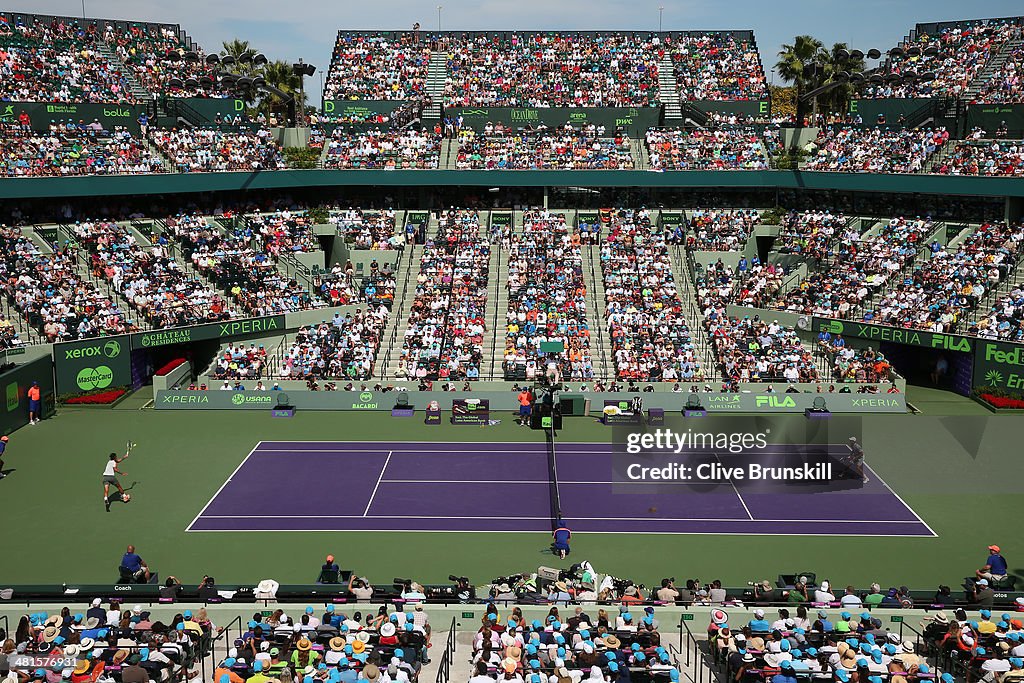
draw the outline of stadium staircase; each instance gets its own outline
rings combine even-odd
[[[453,139],[446,138],[441,141],[440,158],[439,168],[443,170],[454,170],[456,167],[458,148],[458,141]]]
[[[681,124],[683,116],[680,103],[675,75],[674,64],[670,54],[666,53],[661,59],[658,66],[659,98],[664,108],[664,117],[666,125]]]
[[[694,266],[683,245],[669,245],[669,259],[673,276],[677,284],[678,294],[682,303],[692,342],[697,351],[697,356],[705,372],[705,381],[711,381],[718,377],[719,371],[717,356],[709,339],[702,314],[698,306],[696,293],[694,287]]]
[[[383,381],[391,381],[395,379],[397,371],[400,367],[400,357],[406,331],[409,326],[409,312],[415,295],[416,283],[423,250],[423,245],[414,245],[403,250],[396,269],[396,294],[391,312],[391,316],[386,327],[375,365],[374,378]],[[430,221],[427,229],[428,239],[433,238],[436,233],[436,225],[432,229]]]
[[[606,298],[600,259],[600,245],[583,245],[583,274],[587,286],[586,315],[591,334],[591,359],[595,378],[614,379],[614,353],[605,320]]]
[[[1024,283],[1024,268],[1021,267],[1024,262],[1024,254],[1021,254],[1013,263],[1005,278],[1001,281],[997,287],[988,290],[969,315],[964,317],[963,324],[957,324],[953,331],[963,333],[966,328],[984,319],[996,304],[999,299]]]
[[[431,55],[426,83],[426,91],[431,99],[431,104],[423,110],[422,119],[424,124],[433,123],[441,118],[442,105],[447,77],[447,51],[434,51]]]
[[[951,137],[924,163],[921,173],[930,173],[943,162],[946,157],[950,154],[960,140]]]
[[[963,95],[962,99],[967,102],[972,102],[984,86],[991,82],[997,72],[1004,66],[1010,55],[1024,43],[1024,38],[1015,38],[1004,43],[1001,50],[995,55],[990,60],[978,73],[968,86]]]
[[[97,51],[105,57],[109,62],[117,67],[130,86],[130,90],[134,99],[141,104],[149,104],[153,99],[152,94],[147,91],[135,78],[132,72],[106,43],[101,40],[95,43]]]
[[[485,320],[486,335],[483,344],[484,360],[481,364],[480,379],[504,380],[503,366],[505,345],[506,319],[508,304],[508,291],[507,287],[509,266],[508,255],[499,244],[492,244],[488,273],[489,273],[487,309]]]
[[[643,138],[629,138],[630,149],[630,153],[635,165],[635,170],[650,170],[650,162],[646,142]]]
[[[90,255],[87,249],[79,245],[73,227],[63,223],[58,230],[58,240],[67,241],[73,246],[76,253],[76,270],[83,279],[92,282],[98,291],[106,295],[132,323],[136,324],[139,329],[144,330],[153,329],[151,324],[142,317],[139,313],[121,294],[110,281],[93,273],[90,268]],[[137,241],[139,236],[135,234]]]

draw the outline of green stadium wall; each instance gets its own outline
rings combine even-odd
[[[32,130],[47,131],[51,123],[71,120],[87,124],[97,120],[108,130],[120,125],[135,133],[139,133],[138,116],[146,110],[145,105],[101,104],[91,103],[29,102],[1,102],[0,107],[0,123],[16,122],[23,111],[29,115]]]
[[[706,172],[702,171],[655,172],[645,171],[533,171],[301,170],[280,171],[76,177],[72,178],[0,178],[0,199],[53,198],[213,192],[320,187],[386,186],[427,187],[551,187],[738,188],[824,190],[916,194],[957,195],[988,197],[1024,197],[1024,178],[963,177],[928,175],[896,175],[787,171],[783,170]]]
[[[634,137],[640,136],[649,128],[659,126],[662,121],[662,111],[660,107],[583,108],[567,107],[549,108],[453,107],[444,109],[445,116],[453,118],[463,116],[463,126],[479,131],[488,123],[499,123],[512,128],[543,125],[550,127],[564,126],[567,122],[577,126],[592,124],[605,126],[609,134],[617,128],[624,128]]]

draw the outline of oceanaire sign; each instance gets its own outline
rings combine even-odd
[[[875,325],[865,323],[814,317],[813,328],[816,332],[827,332],[834,336],[842,336],[921,347],[968,353],[972,351],[972,339],[964,336]]]

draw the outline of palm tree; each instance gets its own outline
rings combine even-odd
[[[235,65],[231,68],[232,72],[240,76],[253,77],[258,74],[259,67],[254,65],[251,61],[244,63],[238,62],[238,58],[245,53],[255,53],[249,41],[241,40],[236,38],[230,41],[226,41],[222,42],[221,57],[230,56],[236,59]]]
[[[262,75],[268,84],[294,97],[296,104],[297,110],[302,111],[305,104],[305,92],[300,90],[301,84],[299,76],[295,74],[291,64],[285,61],[278,60],[273,62],[268,62],[262,69]],[[278,112],[283,115],[286,111],[286,102],[276,95],[268,92],[266,101],[271,111]]]
[[[850,51],[846,43],[835,43],[829,51],[823,51],[821,86],[841,79],[838,74],[845,73],[862,72],[866,66],[863,58],[856,59],[850,56]],[[820,95],[819,101],[826,110],[841,114],[847,112],[849,100],[854,91],[854,85],[847,80],[826,93]]]
[[[804,72],[806,66],[813,65],[818,65],[822,62],[823,48],[822,42],[811,36],[805,35],[796,36],[792,44],[783,44],[778,56],[780,58],[775,67],[781,79],[785,82],[792,83],[796,88],[797,99],[801,98],[804,92],[814,89],[817,85],[815,77],[805,77]]]

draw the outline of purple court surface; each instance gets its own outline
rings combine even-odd
[[[187,531],[353,531],[550,532],[552,506],[546,443],[330,442],[263,442],[253,449],[190,524]],[[867,484],[843,482],[827,486],[777,485],[773,488],[719,483],[690,484],[628,483],[613,480],[613,447],[607,443],[558,443],[556,447],[561,511],[566,523],[577,532],[624,533],[935,536],[925,522],[869,468]]]

